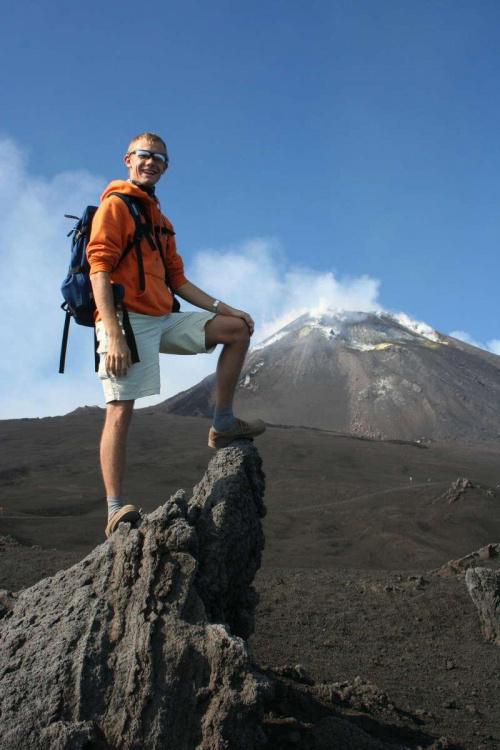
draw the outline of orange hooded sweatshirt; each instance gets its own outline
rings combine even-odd
[[[141,246],[145,275],[145,290],[140,292],[137,256],[135,245],[123,261],[118,263],[128,243],[133,241],[135,230],[135,223],[125,202],[118,196],[108,196],[112,192],[118,192],[140,199],[150,217],[152,226],[159,229],[164,255],[168,266],[170,282],[174,291],[186,282],[182,258],[177,252],[174,235],[161,235],[163,227],[173,231],[171,223],[161,212],[157,198],[149,195],[139,187],[128,181],[117,180],[110,183],[101,197],[101,204],[94,217],[87,253],[91,274],[101,271],[108,272],[112,283],[123,284],[125,288],[125,296],[124,301],[129,311],[152,316],[160,316],[172,312],[173,298],[165,282],[165,271],[159,252],[152,249],[146,238],[142,239]],[[96,321],[100,317],[97,310]]]

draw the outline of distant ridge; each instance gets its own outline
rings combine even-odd
[[[261,417],[269,423],[320,428],[361,436],[410,440],[427,439],[500,440],[500,357],[435,331],[406,317],[380,313],[330,311],[318,315],[304,314],[250,351],[237,388],[236,407],[238,414],[248,418]],[[151,408],[160,411],[191,416],[212,416],[215,378],[212,374],[195,386]]]
[[[82,415],[96,413],[103,410],[103,408],[96,405],[91,406],[86,406],[78,407],[70,412],[69,412],[67,416],[72,415]]]

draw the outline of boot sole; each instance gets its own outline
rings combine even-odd
[[[120,523],[124,522],[133,524],[142,518],[140,514],[133,505],[126,505],[114,514],[108,523],[105,530],[105,534],[107,538],[114,532]]]
[[[257,432],[247,435],[242,434],[229,437],[219,437],[213,438],[209,436],[208,442],[208,446],[213,449],[217,450],[225,447],[234,441],[239,440],[248,440],[253,441],[254,438],[259,436],[266,431],[266,426],[263,429]]]

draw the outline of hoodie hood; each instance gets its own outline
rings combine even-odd
[[[157,207],[159,203],[158,199],[155,195],[151,196],[143,189],[127,180],[113,180],[106,188],[101,197],[101,201],[104,201],[110,193],[117,192],[137,198],[145,202],[148,202]]]

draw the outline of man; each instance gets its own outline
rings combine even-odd
[[[101,205],[95,215],[87,254],[90,265],[91,282],[97,309],[96,328],[100,358],[99,376],[102,380],[107,406],[106,418],[101,441],[101,464],[108,504],[107,537],[113,532],[121,521],[135,522],[141,517],[133,505],[125,505],[122,495],[127,432],[131,421],[135,399],[160,393],[159,353],[193,354],[212,351],[218,343],[223,345],[216,372],[216,402],[213,425],[209,433],[209,446],[218,450],[236,438],[252,438],[264,432],[265,424],[260,420],[245,422],[234,417],[232,406],[235,389],[254,328],[254,322],[248,313],[234,308],[207,294],[186,279],[181,256],[177,252],[172,226],[162,213],[154,188],[168,168],[168,152],[164,142],[157,134],[145,133],[133,139],[124,158],[129,174],[128,181],[112,181],[103,194]],[[113,191],[138,199],[152,229],[148,237],[143,238],[140,245],[145,282],[141,290],[138,253],[135,247],[122,259],[125,248],[134,241],[135,222],[125,202]],[[121,284],[125,289],[124,303],[129,314],[140,361],[134,364],[124,333],[121,313],[116,308],[112,284]],[[177,296],[207,312],[172,312],[173,298],[165,279]]]

